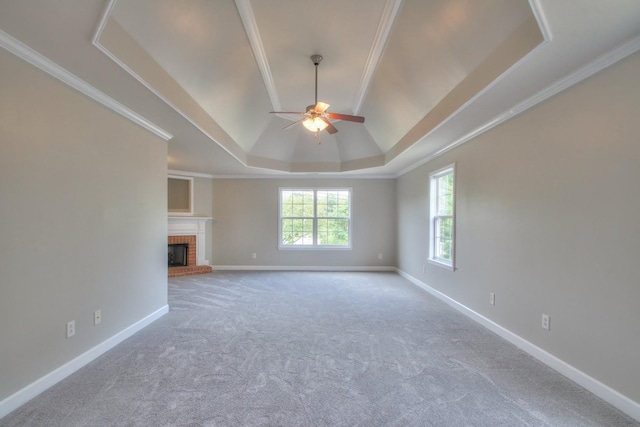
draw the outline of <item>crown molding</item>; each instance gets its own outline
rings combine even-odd
[[[299,173],[291,172],[284,174],[262,174],[250,175],[244,174],[240,175],[220,174],[212,175],[210,179],[258,179],[263,180],[267,179],[274,180],[293,180],[311,179],[334,180],[359,180],[382,179],[394,179],[394,176],[387,174],[360,174],[336,173]]]
[[[100,45],[99,41],[102,34],[103,33],[118,0],[109,0],[105,5],[99,21],[91,40],[93,45]]]
[[[236,7],[239,13],[242,22],[260,71],[274,111],[280,111],[282,108],[277,93],[264,48],[252,8],[251,9],[250,0],[235,0]]]
[[[172,139],[173,135],[136,113],[65,69],[61,67],[0,29],[0,46],[11,53],[90,98],[147,130],[166,141]]]
[[[210,179],[214,177],[214,175],[202,173],[193,172],[169,169],[168,172],[167,170],[168,175],[172,175],[188,177],[206,178]]]
[[[404,0],[387,0],[370,52],[359,84],[353,102],[352,110],[354,114],[358,114],[363,103],[378,65],[381,59],[391,33],[392,28],[402,4]]]
[[[222,130],[227,139],[223,142],[216,138],[210,130],[211,125],[219,126],[185,90],[181,86],[176,83],[175,87],[181,92],[185,94],[185,98],[191,101],[193,105],[185,107],[184,101],[181,107],[174,101],[175,97],[168,97],[161,91],[157,89],[138,73],[124,62],[108,48],[102,42],[102,38],[112,18],[112,13],[118,0],[109,0],[105,5],[104,9],[92,38],[92,44],[106,56],[118,65],[149,90],[166,104],[194,126],[208,138],[216,144],[244,166],[247,166],[246,159],[246,152]],[[193,115],[186,112],[194,105],[205,114],[201,115],[210,120],[200,120],[194,119]],[[158,66],[163,73],[171,79],[173,79],[165,70]],[[114,25],[118,25],[116,21],[112,20]]]
[[[361,107],[386,45],[399,10],[403,0],[387,0],[383,12],[366,64],[353,101],[352,111],[357,114]],[[281,105],[277,93],[259,31],[249,0],[234,0],[260,71],[274,110],[281,111]]]
[[[394,177],[399,177],[418,167],[428,163],[443,154],[477,137],[487,131],[501,124],[553,96],[584,80],[636,52],[640,50],[640,36],[637,36],[606,53],[568,75],[514,106],[511,110],[506,111],[434,153],[396,173]]]
[[[552,35],[550,27],[542,6],[540,2],[542,0],[529,0],[530,7],[545,41],[552,41]]]

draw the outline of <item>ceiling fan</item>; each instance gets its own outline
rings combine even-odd
[[[305,116],[303,118],[285,127],[284,129],[289,129],[301,122],[305,127],[316,135],[323,130],[327,130],[331,135],[339,131],[334,126],[328,119],[341,120],[362,123],[365,121],[365,117],[336,113],[331,113],[326,111],[330,105],[321,101],[319,102],[317,98],[318,86],[318,66],[323,57],[317,54],[310,57],[315,67],[315,105],[308,105],[305,112],[286,112],[278,111],[269,113],[280,114],[293,114]]]

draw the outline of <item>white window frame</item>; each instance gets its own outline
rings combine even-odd
[[[456,182],[455,163],[453,163],[430,173],[429,175],[430,189],[430,220],[429,243],[429,262],[453,271],[455,270],[456,234],[456,218],[455,214],[456,186]],[[440,198],[438,183],[439,178],[451,174],[453,178],[452,195],[452,210],[451,215],[438,215],[438,205]],[[437,250],[438,244],[438,235],[437,237],[438,224],[442,218],[450,218],[452,222],[451,237],[451,246],[450,253],[451,259],[441,257]]]
[[[280,187],[278,191],[278,249],[285,250],[352,250],[352,244],[353,193],[352,188],[340,187],[333,188],[325,187],[320,188],[310,187]],[[313,191],[313,217],[305,217],[313,220],[313,244],[295,245],[287,244],[283,244],[282,237],[282,219],[290,217],[283,217],[282,212],[282,197],[284,191]],[[349,214],[348,218],[340,217],[335,217],[341,219],[347,219],[348,225],[348,245],[321,245],[317,244],[318,238],[318,219],[332,218],[330,217],[318,217],[317,208],[318,202],[317,194],[321,191],[347,191],[349,195]]]

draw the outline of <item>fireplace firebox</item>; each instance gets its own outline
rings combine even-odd
[[[168,244],[168,267],[187,266],[188,264],[188,243],[178,243],[176,244]]]

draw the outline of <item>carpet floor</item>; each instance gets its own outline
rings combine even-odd
[[[170,313],[2,419],[0,426],[326,426],[640,426],[637,422],[394,273],[321,272],[217,272],[212,274],[169,279]]]

